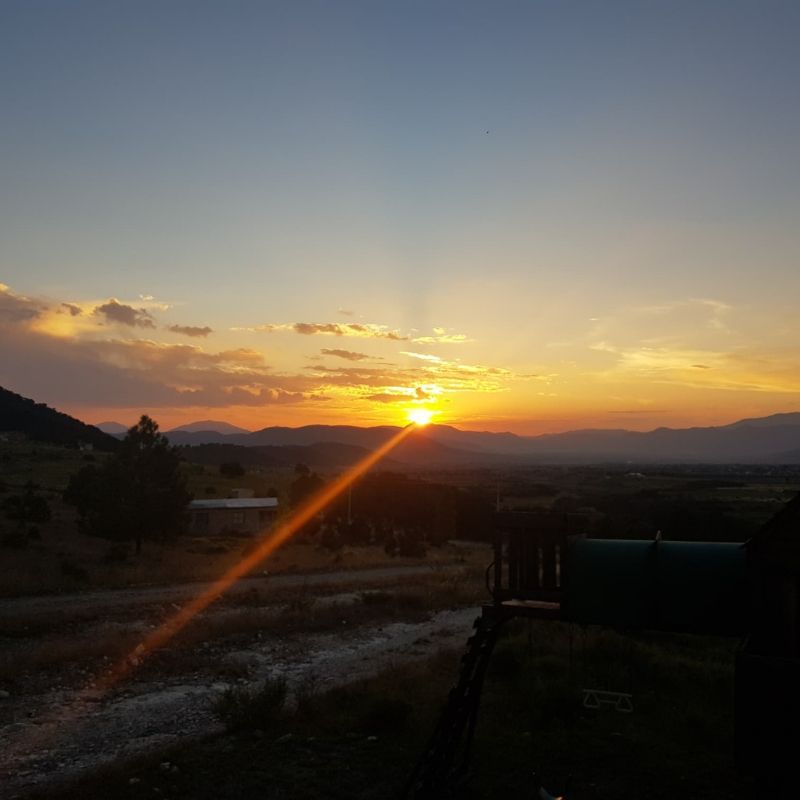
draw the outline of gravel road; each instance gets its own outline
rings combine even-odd
[[[202,667],[194,671],[133,673],[126,682],[103,694],[94,688],[97,663],[38,675],[33,673],[0,694],[0,698],[0,783],[4,784],[3,797],[20,798],[33,788],[56,783],[111,761],[158,749],[181,739],[209,733],[220,729],[211,709],[214,698],[232,682]],[[290,687],[311,683],[320,690],[373,675],[391,666],[429,657],[444,647],[463,647],[478,609],[443,610],[417,622],[390,620],[351,627],[342,626],[324,633],[258,634],[199,643],[197,648],[207,655],[206,662],[230,669],[237,685],[258,685],[266,676],[284,675]],[[0,605],[0,624],[14,617],[80,619],[84,633],[117,618],[113,624],[129,628],[146,626],[148,609],[158,605],[181,603],[204,589],[204,584],[184,585],[5,600]],[[245,579],[232,591],[242,593],[258,589],[278,590],[291,587],[321,588],[320,604],[352,603],[353,593],[330,594],[336,584],[375,586],[430,574],[432,568],[411,566],[299,575],[262,576]],[[436,567],[436,574],[447,575],[452,569]],[[220,614],[236,613],[230,609],[218,609]]]

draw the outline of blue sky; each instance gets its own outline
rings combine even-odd
[[[142,295],[168,323],[213,327],[203,348],[256,348],[280,374],[298,373],[312,354],[309,338],[241,329],[298,322],[323,323],[352,318],[424,339],[436,328],[464,337],[462,342],[427,343],[427,355],[524,374],[567,376],[549,400],[521,383],[492,392],[449,393],[449,414],[501,427],[535,414],[559,424],[606,414],[635,400],[660,409],[666,391],[672,420],[784,409],[798,401],[798,385],[755,380],[757,360],[795,358],[791,322],[768,331],[769,321],[789,317],[800,286],[800,97],[800,5],[787,2],[257,2],[6,2],[0,6],[0,281],[24,298],[98,306],[112,297],[134,306]],[[749,346],[746,376],[707,385],[653,386],[653,372],[607,376],[637,347],[653,347],[641,309],[678,309],[658,347],[728,356],[718,375],[733,376],[730,358]],[[614,341],[598,340],[596,325],[626,330]],[[408,364],[408,356],[377,349],[369,357]],[[317,411],[302,404],[280,412],[304,420]],[[712,316],[691,325],[681,309],[704,309]],[[725,306],[727,342],[718,341],[718,310]],[[69,333],[72,339],[112,335],[88,329]],[[15,374],[0,375],[4,383],[26,384]],[[238,420],[255,411],[229,409]],[[66,400],[75,411],[88,400]]]

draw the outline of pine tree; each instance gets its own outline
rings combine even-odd
[[[186,526],[186,508],[191,497],[187,491],[177,452],[159,431],[157,423],[144,414],[138,424],[128,431],[118,450],[100,467],[89,465],[72,477],[64,496],[65,501],[77,507],[81,527],[86,533],[118,541],[133,541],[139,554],[143,540],[165,542],[181,533]]]

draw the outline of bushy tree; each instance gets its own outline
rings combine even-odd
[[[32,483],[28,483],[23,493],[9,496],[3,501],[2,506],[4,513],[9,520],[16,522],[19,529],[24,529],[31,523],[40,523],[49,521],[51,517],[51,509],[46,499],[35,492],[36,487]]]
[[[290,486],[289,493],[290,505],[294,508],[316,493],[323,487],[324,482],[320,476],[313,472],[304,464],[297,464],[295,468],[295,475],[297,476]]]
[[[185,527],[187,506],[191,496],[187,491],[179,466],[180,460],[176,450],[159,431],[155,421],[143,414],[138,424],[130,429],[117,451],[102,466],[88,465],[73,476],[64,494],[64,500],[77,508],[81,529],[90,534],[119,541],[134,541],[139,554],[143,540],[165,541],[179,534]]]
[[[240,477],[245,475],[245,470],[241,463],[237,462],[225,462],[220,464],[219,469],[220,474],[228,478],[233,478]]]

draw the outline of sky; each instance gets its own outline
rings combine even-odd
[[[403,424],[410,409],[429,408],[439,423],[528,434],[588,427],[629,428],[720,424],[800,407],[800,3],[770,0],[446,2],[316,2],[1,0],[0,22],[0,385],[88,421],[132,423],[148,412],[165,428],[200,419],[223,420],[249,428],[318,423]]]

